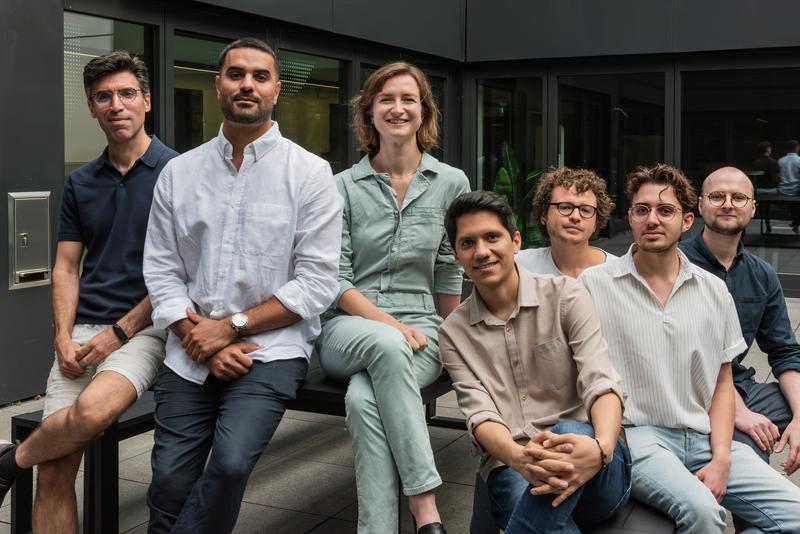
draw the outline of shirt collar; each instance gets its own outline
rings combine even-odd
[[[534,275],[524,269],[520,264],[516,263],[516,267],[520,278],[517,299],[517,306],[509,318],[509,320],[517,316],[521,308],[534,307],[539,305],[538,295],[534,285]],[[473,287],[472,298],[469,305],[470,323],[473,326],[482,321],[486,324],[493,325],[500,325],[505,323],[498,320],[487,308],[476,288],[477,287]]]
[[[612,277],[617,278],[627,275],[630,275],[644,283],[646,283],[636,269],[633,259],[633,254],[638,247],[634,242],[629,248],[628,252],[617,261],[611,263]],[[695,276],[705,279],[706,271],[692,264],[686,255],[678,248],[676,248],[679,258],[680,264],[679,273],[675,283],[676,287],[685,281]]]
[[[145,153],[141,156],[138,159],[127,173],[129,175],[139,161],[151,168],[155,168],[157,165],[166,147],[155,135],[151,136],[151,141]],[[108,146],[106,146],[98,160],[100,167],[107,165],[116,171],[116,169],[108,157]]]
[[[244,154],[253,154],[256,161],[263,157],[277,145],[282,137],[278,125],[277,121],[273,121],[271,126],[268,131],[261,136],[244,147]],[[232,145],[223,134],[223,127],[221,124],[217,138],[217,145],[222,156],[226,159],[232,159]]]
[[[687,243],[698,251],[709,263],[722,266],[713,253],[709,248],[702,237],[705,231],[704,227],[700,233]],[[734,257],[734,263],[743,253],[744,247],[741,238],[737,245],[736,255]]]
[[[426,176],[433,177],[439,174],[441,168],[441,164],[436,158],[425,152],[422,156],[419,167],[417,171],[426,175]],[[379,174],[372,165],[368,155],[365,155],[353,168],[353,177],[355,181],[370,177]]]

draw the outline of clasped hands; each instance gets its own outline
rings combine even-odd
[[[190,331],[183,336],[181,343],[188,356],[199,364],[205,364],[211,373],[220,380],[229,381],[247,373],[254,362],[248,354],[263,347],[253,343],[233,343],[236,339],[236,332],[228,322],[227,318],[219,319],[212,319],[201,316],[191,309],[187,308],[187,319],[193,325]]]
[[[556,508],[585,483],[592,479],[601,468],[600,451],[596,442],[592,437],[575,434],[556,434],[549,431],[537,433],[519,452],[512,467],[519,472],[533,487],[530,492],[534,495],[557,494],[552,504]],[[613,451],[606,451],[609,459],[613,458]]]

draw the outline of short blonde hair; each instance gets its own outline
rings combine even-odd
[[[368,78],[360,92],[352,99],[351,104],[353,111],[353,124],[355,136],[360,148],[371,156],[377,154],[380,149],[380,137],[372,122],[372,108],[375,97],[379,94],[387,80],[395,76],[408,75],[412,76],[415,80],[419,89],[422,111],[422,123],[416,135],[419,150],[424,152],[435,146],[438,141],[440,112],[429,83],[425,74],[417,67],[407,62],[399,61],[385,65],[377,70]]]

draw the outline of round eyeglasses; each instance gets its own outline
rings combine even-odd
[[[741,192],[727,193],[720,191],[714,191],[705,195],[708,201],[712,206],[719,207],[723,206],[728,198],[730,198],[731,205],[738,208],[745,207],[752,198]]]
[[[550,203],[549,206],[555,206],[559,214],[563,216],[570,216],[576,208],[583,219],[589,219],[593,217],[598,209],[594,206],[588,205],[577,205],[567,202],[560,202],[558,203]]]
[[[642,221],[646,219],[652,210],[655,210],[657,218],[663,222],[673,219],[676,214],[681,211],[679,208],[671,204],[660,204],[652,208],[646,204],[636,204],[628,209],[633,219],[637,221]]]
[[[117,95],[122,103],[130,103],[134,101],[141,89],[131,88],[123,88],[115,91],[99,91],[91,95],[91,99],[97,106],[106,106],[111,103],[115,94]]]

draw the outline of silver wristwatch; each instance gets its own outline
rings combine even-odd
[[[230,326],[236,331],[237,337],[243,337],[246,333],[249,322],[248,317],[245,313],[238,312],[230,316],[229,321]]]

